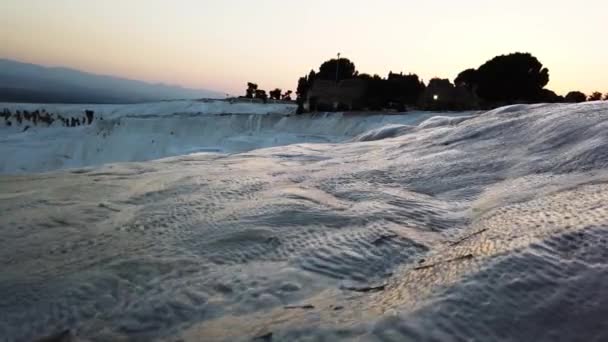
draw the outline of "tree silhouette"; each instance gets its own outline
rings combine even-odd
[[[588,98],[588,101],[598,101],[602,100],[602,93],[595,91],[597,92],[593,92]]]
[[[269,91],[269,95],[270,99],[280,100],[281,98],[282,90],[278,88],[273,89],[275,90]]]
[[[258,89],[258,85],[254,83],[250,82],[247,83],[246,98],[253,98],[255,94],[257,89]]]
[[[530,54],[517,53],[496,57],[483,65],[478,70],[478,91],[480,96],[492,100],[504,100],[508,101],[521,100],[533,100],[538,93],[549,81],[549,76],[548,69],[542,67],[542,64],[534,57]]]
[[[390,72],[386,81],[385,91],[387,92],[388,101],[405,105],[414,105],[418,100],[425,88],[425,85],[419,79],[418,75],[414,74],[403,75],[402,73],[398,74]]]
[[[282,100],[289,101],[293,100],[292,99],[291,96],[293,92],[291,91],[293,90],[289,90],[285,92],[286,93],[282,95]]]
[[[304,112],[304,103],[306,100],[309,91],[312,86],[312,84],[316,78],[316,74],[314,70],[311,70],[307,76],[301,77],[298,81],[296,92],[297,98],[296,96],[296,101],[298,106],[296,114],[300,114]]]
[[[257,99],[261,99],[265,103],[267,102],[268,96],[265,90],[257,89],[255,91],[255,98]]]
[[[298,81],[298,85],[296,91],[297,98],[299,101],[303,101],[306,99],[308,92],[317,76],[314,70],[311,70],[309,74],[307,76],[301,77]]]
[[[608,91],[605,95],[603,100],[608,101]]]
[[[363,74],[358,76],[358,78],[364,80],[366,85],[366,90],[363,101],[364,102],[364,106],[372,110],[380,110],[385,107],[388,101],[388,94],[387,90],[386,81],[376,74],[372,76],[367,74]]]
[[[362,99],[363,106],[373,110],[379,110],[387,108],[396,109],[400,111],[404,111],[406,105],[415,105],[426,87],[416,74],[406,74],[389,72],[387,78],[381,78],[378,74],[371,76],[365,73],[359,74],[355,77],[364,82],[366,90]]]
[[[303,77],[299,78],[298,83],[296,90],[297,99],[303,99],[306,97],[308,90],[308,80],[307,75]]]
[[[318,76],[317,73],[313,70],[311,70],[308,75],[307,78],[310,86],[314,81],[316,79],[317,79]]]
[[[536,98],[536,101],[544,103],[559,103],[564,102],[565,98],[556,94],[556,93],[548,89],[540,89]]]
[[[565,97],[565,102],[572,103],[576,103],[585,102],[587,98],[587,96],[583,93],[579,91],[570,91]]]
[[[346,58],[340,58],[339,60],[336,59],[332,59],[323,63],[319,69],[318,78],[324,80],[338,80],[338,81],[352,78],[357,75],[355,64]]]
[[[477,70],[471,68],[463,71],[458,75],[454,81],[455,86],[463,86],[472,91],[477,83]]]
[[[495,57],[485,63],[476,70],[468,69],[460,73],[454,83],[461,85],[465,85],[472,89],[476,89],[477,95],[488,101],[497,101],[511,103],[518,101],[536,101],[547,94],[541,91],[549,80],[549,71],[539,62],[537,58],[528,53],[512,53],[514,54],[503,55]]]

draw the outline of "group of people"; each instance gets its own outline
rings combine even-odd
[[[40,123],[48,126],[52,125],[55,121],[59,121],[65,127],[74,127],[84,125],[90,125],[94,119],[94,111],[90,110],[85,110],[85,116],[82,117],[78,116],[65,117],[59,114],[56,115],[52,113],[47,112],[43,109],[30,112],[26,110],[21,111],[17,109],[14,114],[8,109],[5,108],[0,115],[4,120],[6,126],[13,126],[13,120],[16,124],[21,125],[25,122],[30,123],[36,126]]]

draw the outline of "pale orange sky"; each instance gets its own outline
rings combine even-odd
[[[246,82],[252,81],[267,89],[276,87],[295,90],[297,79],[339,52],[354,61],[360,71],[384,76],[390,71],[415,72],[426,80],[435,76],[452,79],[463,69],[478,66],[495,55],[519,51],[533,53],[550,71],[549,88],[560,94],[573,90],[608,92],[608,0],[565,1],[533,0],[425,0],[309,0],[305,1],[243,0],[1,0],[0,5],[0,57],[46,65],[71,67],[91,72],[221,91],[237,95],[243,93]]]

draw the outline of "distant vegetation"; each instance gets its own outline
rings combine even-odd
[[[353,62],[346,58],[332,59],[323,63],[320,67],[318,73],[313,70],[306,76],[299,79],[296,93],[298,104],[302,106],[308,95],[316,81],[331,81],[338,82],[346,80],[358,80],[360,84],[364,85],[365,89],[357,107],[379,110],[385,108],[392,108],[400,110],[404,110],[406,105],[415,105],[425,88],[424,82],[415,74],[411,74],[395,73],[391,72],[384,78],[377,75],[361,74],[357,71]]]
[[[529,54],[515,53],[516,54],[504,55],[495,57],[482,65],[477,69],[469,69],[459,74],[454,83],[465,82],[469,88],[473,89],[479,97],[485,100],[493,102],[508,102],[523,101],[527,102],[538,101],[547,95],[543,89],[549,81],[549,70],[542,65],[536,58]]]
[[[296,92],[299,111],[364,110],[379,110],[390,109],[402,111],[409,107],[424,109],[453,110],[490,108],[515,103],[528,103],[581,102],[608,99],[608,93],[604,96],[598,91],[588,96],[579,91],[573,91],[563,97],[544,87],[549,83],[549,70],[535,57],[529,53],[513,53],[494,57],[477,68],[469,68],[459,73],[453,83],[446,79],[434,78],[427,84],[414,73],[390,73],[385,77],[358,72],[355,63],[346,58],[331,59],[321,64],[318,71],[313,70],[299,79]]]
[[[247,87],[245,94],[242,98],[256,99],[260,100],[265,103],[270,99],[278,101],[292,101],[291,96],[293,92],[289,90],[284,93],[283,94],[281,89],[277,88],[268,92],[267,94],[265,90],[260,89],[256,83],[248,82]]]
[[[595,91],[597,92],[594,92],[590,95],[589,96],[588,101],[598,101],[602,100],[602,93]]]
[[[570,91],[565,97],[565,102],[577,103],[584,102],[587,100],[587,96],[583,93],[579,91]]]

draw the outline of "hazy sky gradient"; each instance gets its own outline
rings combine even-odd
[[[593,90],[608,91],[608,0],[571,1],[553,0],[408,0],[310,0],[304,1],[274,0],[0,0],[0,57],[46,65],[66,66],[88,71],[138,79],[214,89],[233,94],[243,93],[246,81],[255,81],[264,89],[278,87],[295,90],[297,78],[339,52],[354,61],[360,71],[384,76],[390,71],[415,72],[426,80],[435,76],[452,79],[467,67],[476,67],[495,55],[518,51],[532,52],[550,71],[550,88],[561,94],[576,89],[589,93]]]

